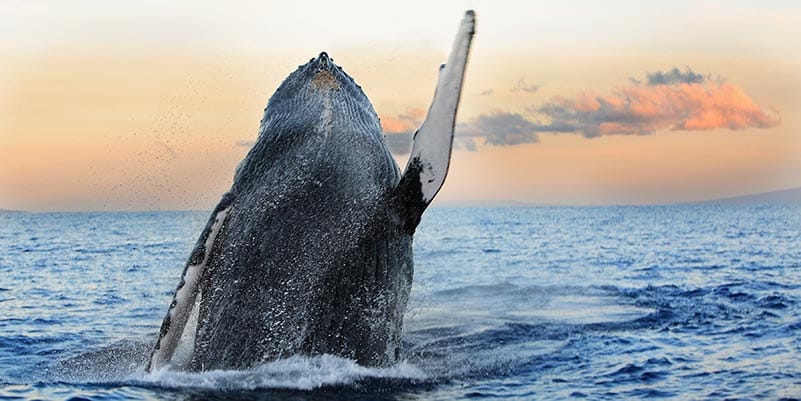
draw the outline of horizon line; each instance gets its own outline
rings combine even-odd
[[[562,207],[566,208],[621,207],[660,207],[690,205],[708,206],[715,205],[743,205],[748,204],[752,205],[769,204],[801,204],[801,187],[788,188],[748,194],[707,199],[662,203],[622,203],[600,204],[569,204],[541,203],[509,199],[481,199],[442,201],[435,201],[431,204],[430,208],[480,208],[485,207],[508,208],[533,208],[537,207],[546,208]],[[207,212],[212,209],[143,209],[121,210],[43,210],[35,211],[20,209],[10,209],[0,208],[0,213],[6,214],[11,213],[28,213],[32,214],[65,213],[141,213],[160,212],[164,213],[175,212]],[[752,198],[761,198],[790,192],[795,198],[784,200],[780,199],[768,200],[748,199]]]

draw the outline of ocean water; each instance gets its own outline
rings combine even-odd
[[[166,371],[145,375],[143,367],[190,249],[208,217],[208,212],[0,214],[0,399],[122,400],[127,399],[240,399],[291,400],[598,399],[801,399],[801,206],[702,206],[562,208],[433,208],[426,213],[415,237],[415,282],[405,323],[403,364],[375,370],[332,356],[296,357],[264,364],[250,370],[191,373]]]

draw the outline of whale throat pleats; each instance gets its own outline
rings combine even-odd
[[[160,330],[160,334],[146,369],[149,372],[160,369],[169,363],[182,335],[194,307],[199,287],[217,236],[224,223],[231,206],[229,201],[224,197],[213,213],[211,219],[204,230],[183,272],[181,280],[175,291],[173,298]]]

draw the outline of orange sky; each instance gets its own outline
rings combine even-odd
[[[381,9],[364,11],[380,19],[361,29],[389,31],[369,36],[358,34],[358,19],[350,22],[356,32],[332,28],[322,37],[308,32],[293,39],[257,37],[276,33],[260,32],[255,10],[193,10],[185,18],[182,9],[160,12],[155,2],[132,14],[87,0],[76,12],[10,3],[0,22],[0,88],[0,208],[38,210],[210,209],[230,184],[235,166],[248,150],[242,143],[254,140],[265,102],[289,71],[324,49],[360,83],[391,131],[404,130],[431,101],[438,64],[444,60],[463,8],[475,7],[479,23],[459,116],[461,141],[471,141],[476,150],[456,149],[449,176],[437,202],[472,200],[513,200],[553,204],[652,204],[704,199],[801,186],[801,55],[788,50],[799,48],[798,6],[778,2],[769,7],[746,1],[733,3],[691,2],[665,10],[649,6],[627,11],[629,19],[593,9],[583,13],[565,7],[552,10],[540,3],[494,5],[446,1],[430,10],[393,10],[416,18],[409,27],[380,24]],[[704,82],[649,85],[647,75],[675,68],[704,75]],[[519,115],[522,126],[535,131],[516,133],[498,117]],[[557,121],[575,125],[572,132],[542,132],[542,127]],[[274,9],[311,25],[328,22],[305,21],[302,8]],[[545,111],[547,105],[568,107],[571,118]],[[576,17],[562,26],[546,18],[549,12],[557,18]],[[33,17],[42,25],[30,27],[22,21]],[[591,138],[596,119],[600,136]],[[276,7],[249,3],[250,7]]]

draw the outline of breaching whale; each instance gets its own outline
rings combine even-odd
[[[197,320],[188,370],[246,369],[259,363],[295,355],[330,354],[352,359],[365,366],[385,366],[399,361],[402,323],[413,276],[412,237],[423,213],[444,182],[449,165],[456,113],[475,22],[474,12],[466,12],[447,63],[441,66],[434,97],[426,118],[414,136],[410,158],[402,175],[386,145],[378,116],[362,89],[324,52],[289,75],[268,101],[255,144],[236,170],[233,183],[214,210],[185,266],[146,369],[150,372],[168,366],[193,313]]]

